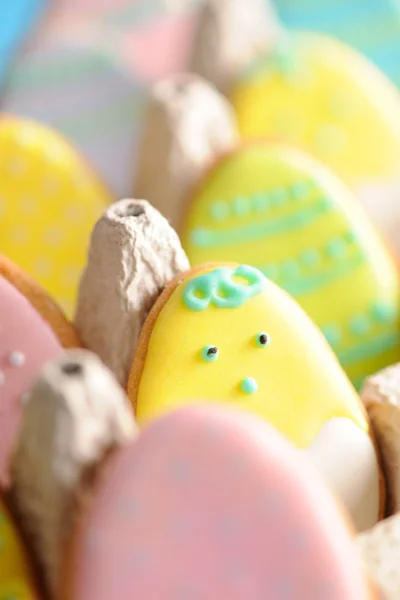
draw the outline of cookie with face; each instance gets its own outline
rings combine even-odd
[[[69,145],[51,129],[32,122],[3,117],[0,121],[0,148],[2,159],[0,170],[0,250],[29,274],[53,296],[70,316],[73,312],[79,277],[84,264],[91,230],[97,218],[112,200],[110,195],[93,173]]]
[[[277,142],[260,142],[240,147],[215,163],[188,197],[186,214],[181,227],[182,242],[192,266],[214,260],[230,260],[254,265],[294,297],[322,330],[355,386],[359,387],[365,377],[398,360],[400,349],[399,277],[396,265],[350,189],[320,163],[298,150]]]
[[[368,600],[376,597],[365,580],[347,526],[326,488],[287,442],[271,427],[252,416],[226,407],[184,407],[147,426],[138,439],[117,450],[99,475],[91,491],[91,500],[80,516],[74,542],[66,553],[63,595],[64,600],[110,599],[131,600],[133,589],[138,600],[190,598],[228,598],[235,600],[294,597],[299,600],[328,597],[337,600]]]
[[[37,591],[30,564],[29,557],[18,532],[4,503],[3,499],[0,499],[0,537],[1,541],[0,552],[0,597],[6,599],[31,600],[39,600],[40,596]]]
[[[142,425],[173,408],[193,402],[213,402],[217,398],[220,403],[237,406],[253,413],[274,426],[307,455],[349,509],[358,527],[364,529],[376,522],[379,517],[383,499],[380,485],[378,464],[367,416],[359,399],[322,335],[296,303],[258,270],[250,266],[221,263],[196,268],[179,277],[164,290],[151,311],[141,333],[128,384],[129,396],[135,407],[138,421]]]

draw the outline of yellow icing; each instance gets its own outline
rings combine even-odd
[[[28,567],[26,554],[3,503],[0,500],[0,600],[33,600],[37,597],[33,590],[34,590],[29,567]]]
[[[286,61],[271,57],[252,69],[232,89],[230,96],[237,114],[240,131],[244,138],[259,136],[273,136],[299,144],[305,149],[322,159],[339,173],[350,180],[362,178],[366,180],[399,175],[400,137],[400,100],[397,89],[371,64],[354,51],[335,40],[317,34],[303,33],[287,38]]]
[[[399,360],[400,348],[399,278],[395,265],[350,191],[341,181],[318,163],[299,152],[279,144],[258,143],[241,149],[224,159],[211,171],[191,202],[182,236],[183,244],[191,263],[195,265],[213,261],[232,261],[256,266],[295,297],[304,309],[323,330],[353,382],[359,386],[365,376]]]
[[[26,121],[1,119],[0,127],[0,251],[7,256],[38,281],[59,303],[71,317],[74,310],[78,281],[86,260],[89,239],[92,228],[106,206],[112,202],[112,198],[97,180],[90,170],[61,137],[43,126]]]
[[[152,331],[137,396],[137,419],[142,424],[164,412],[189,402],[225,402],[253,412],[274,425],[299,447],[307,447],[315,439],[323,424],[334,417],[347,417],[367,432],[368,426],[359,399],[318,330],[293,300],[268,280],[264,290],[251,298],[238,308],[218,308],[211,303],[206,310],[196,312],[185,307],[182,295],[186,284],[192,279],[212,269],[206,268],[185,280],[179,285],[159,314]],[[216,346],[220,352],[215,362],[205,362],[202,358],[202,349],[208,345]],[[242,391],[240,382],[250,377],[258,383],[258,390],[250,396]],[[261,349],[256,342],[256,335],[264,331],[271,337],[269,346]]]

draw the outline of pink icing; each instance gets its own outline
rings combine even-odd
[[[202,407],[181,409],[154,423],[144,430],[138,441],[119,451],[94,492],[94,503],[85,525],[78,534],[73,573],[72,596],[73,600],[113,600],[204,600],[208,599],[255,600],[294,598],[298,600],[363,600],[367,598],[364,580],[358,565],[355,549],[329,493],[296,451],[276,431],[254,417],[219,407]]]
[[[41,368],[46,362],[59,354],[63,351],[54,333],[24,296],[17,291],[8,281],[0,276],[0,486],[6,486],[9,482],[7,463],[21,415],[24,399],[23,395],[27,392]]]
[[[125,45],[125,53],[133,73],[144,83],[151,83],[166,76],[172,72],[185,69],[191,42],[193,38],[196,21],[194,15],[188,14],[180,17],[168,17],[156,20],[138,29],[134,35],[128,36]]]

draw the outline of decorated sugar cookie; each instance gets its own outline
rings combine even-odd
[[[211,168],[190,198],[182,231],[183,244],[192,265],[201,264],[210,260],[231,260],[254,265],[298,300],[301,305],[322,330],[352,381],[358,388],[366,376],[398,360],[400,351],[399,277],[394,263],[349,189],[323,166],[300,152],[285,145],[262,142],[244,147],[224,157]]]
[[[136,160],[136,146],[145,99],[144,86],[130,69],[124,53],[118,49],[124,42],[112,31],[104,30],[81,19],[77,18],[70,21],[49,23],[17,59],[3,95],[2,109],[23,118],[32,118],[53,128],[64,136],[81,154],[96,171],[116,197],[124,197],[130,192],[133,181],[133,171]]]
[[[3,118],[0,122],[0,150],[2,158],[0,169],[0,252],[6,255],[34,278],[56,299],[70,316],[74,309],[79,277],[85,261],[91,229],[106,205],[111,201],[111,197],[92,172],[63,139],[49,129],[33,122]]]
[[[3,501],[0,499],[0,598],[7,600],[39,600],[34,584],[27,554]]]
[[[322,160],[353,186],[365,206],[398,253],[400,249],[396,223],[400,217],[398,199],[400,191],[400,98],[398,92],[387,79],[360,55],[335,40],[315,34],[284,35],[272,52],[249,66],[230,91],[229,96],[236,111],[240,131],[244,139],[269,136],[294,143]]]
[[[136,443],[129,444],[115,453],[93,487],[92,500],[78,527],[77,536],[67,559],[64,581],[65,599],[70,600],[113,600],[131,600],[133,589],[136,600],[228,598],[232,600],[295,598],[299,600],[326,598],[333,600],[368,600],[375,597],[364,578],[353,543],[342,518],[326,489],[292,448],[271,428],[254,417],[224,409],[191,407],[167,416],[146,428]]]
[[[48,323],[64,348],[76,348],[81,346],[79,338],[73,326],[66,318],[58,306],[44,290],[30,277],[15,264],[7,258],[0,254],[0,276],[6,280],[27,299],[40,315],[44,321]]]
[[[0,486],[9,484],[9,467],[8,463],[21,417],[24,403],[28,400],[27,393],[42,366],[49,360],[63,353],[61,344],[50,326],[24,295],[0,274]]]
[[[321,334],[295,302],[254,267],[222,263],[196,268],[179,277],[166,288],[153,307],[142,330],[134,360],[128,385],[129,396],[135,407],[138,422],[143,425],[158,415],[189,402],[218,402],[240,407],[257,415],[273,425],[308,456],[349,509],[358,527],[363,530],[377,521],[382,500],[377,461],[367,416],[358,397]]]

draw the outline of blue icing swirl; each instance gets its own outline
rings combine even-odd
[[[216,269],[208,273],[198,276],[187,283],[183,292],[183,302],[188,309],[194,311],[202,311],[208,308],[211,304],[218,308],[236,308],[241,306],[254,296],[260,293],[265,289],[266,279],[262,273],[256,268],[246,265],[242,265],[235,269],[225,267]],[[233,277],[239,277],[245,280],[244,284],[234,281]]]

